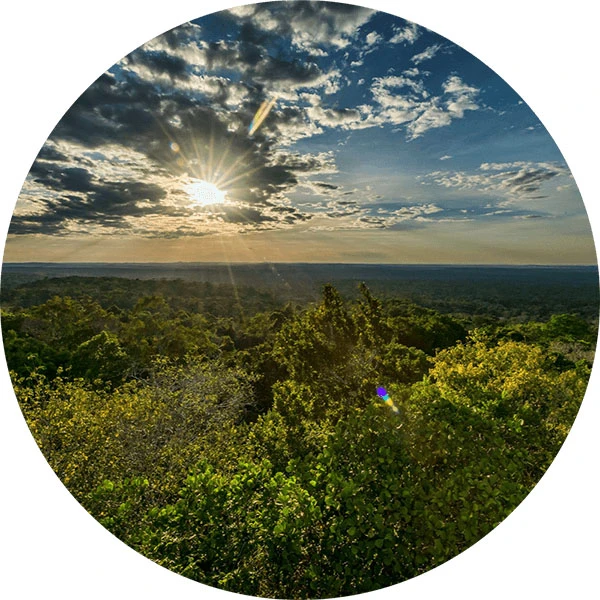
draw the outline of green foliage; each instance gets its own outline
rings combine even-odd
[[[591,327],[586,321],[576,315],[570,314],[556,314],[551,316],[549,320],[544,327],[544,334],[547,339],[558,340],[572,342],[580,340],[587,342],[593,342],[595,337]]]
[[[115,483],[107,479],[95,488],[85,499],[85,505],[88,511],[94,515],[101,524],[118,537],[133,546],[141,544],[144,538],[144,522],[146,518],[147,507],[151,499],[149,491],[149,480],[142,477],[131,477]]]
[[[6,329],[3,335],[4,347],[7,362],[10,366],[13,373],[19,377],[26,377],[35,371],[43,370],[50,377],[55,377],[59,369],[65,367],[70,363],[71,355],[68,351],[61,349],[57,350],[44,342],[28,335],[20,335],[13,329]]]
[[[80,502],[110,531],[154,561],[187,577],[234,592],[273,598],[335,597],[371,591],[411,578],[453,557],[489,532],[521,502],[549,465],[569,431],[586,388],[595,333],[594,324],[572,314],[558,314],[543,322],[527,321],[511,324],[480,315],[481,327],[467,332],[466,320],[400,302],[382,302],[362,283],[357,302],[346,303],[332,285],[325,285],[320,302],[299,309],[290,304],[273,308],[270,297],[251,293],[246,304],[260,309],[245,315],[220,286],[205,287],[195,300],[181,281],[168,296],[166,283],[141,285],[121,281],[113,294],[109,282],[99,281],[101,302],[86,296],[51,296],[34,305],[12,307],[2,315],[3,338],[15,391],[35,439],[56,473]],[[396,415],[374,393],[383,384],[400,410]],[[30,294],[45,294],[40,281]]]
[[[428,373],[432,360],[423,351],[413,347],[408,347],[402,344],[395,342],[389,342],[380,352],[378,369],[386,379],[406,384],[418,382]]]
[[[320,510],[314,497],[300,485],[295,476],[274,471],[268,459],[257,464],[241,463],[233,476],[224,476],[216,472],[207,464],[201,465],[195,474],[189,476],[180,492],[180,498],[176,504],[150,512],[156,527],[145,542],[148,555],[160,564],[193,579],[226,589],[261,596],[269,596],[276,590],[286,597],[296,597],[306,565],[313,560],[310,554],[312,531],[320,516]]]
[[[396,341],[406,346],[418,348],[428,354],[433,354],[437,350],[452,346],[458,341],[463,341],[466,337],[467,332],[463,325],[452,317],[429,310],[412,306],[407,315],[392,317],[387,321]]]
[[[231,432],[251,400],[251,387],[246,374],[216,362],[205,362],[191,359],[182,366],[164,361],[156,365],[150,379],[142,382],[131,381],[113,390],[93,387],[81,379],[69,380],[58,377],[49,382],[44,376],[15,380],[15,390],[36,441],[59,477],[76,497],[85,504],[88,496],[105,479],[117,482],[125,478],[143,477],[151,480],[151,492],[157,497],[167,497],[174,492],[174,488],[195,462],[205,455],[213,455],[222,462],[233,459],[236,455],[228,450]]]
[[[122,382],[130,363],[128,355],[121,346],[117,336],[106,331],[105,330],[79,345],[72,356],[72,370],[74,375],[83,377],[91,381],[98,379],[116,384]]]

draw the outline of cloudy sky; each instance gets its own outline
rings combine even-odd
[[[456,45],[426,29],[388,14],[341,4],[287,2],[246,6],[189,22],[143,45],[99,77],[64,116],[42,149],[25,182],[11,224],[5,255],[6,261],[265,261],[589,264],[595,262],[592,237],[583,203],[563,158],[544,127],[520,97],[482,63]]]

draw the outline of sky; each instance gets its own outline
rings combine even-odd
[[[143,44],[99,77],[64,115],[42,148],[24,184],[9,229],[4,261],[129,262],[213,261],[222,262],[481,263],[504,264],[592,264],[596,261],[590,225],[575,182],[557,146],[530,108],[500,77],[462,48],[416,23],[366,8],[321,2],[277,2],[243,6],[185,23]]]

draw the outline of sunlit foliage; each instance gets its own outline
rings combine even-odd
[[[473,321],[406,304],[382,303],[362,284],[358,302],[345,302],[333,286],[326,285],[320,303],[299,308],[289,304],[241,313],[232,304],[230,313],[211,314],[156,294],[141,296],[128,306],[104,308],[96,299],[56,295],[32,306],[11,305],[2,315],[6,353],[17,397],[38,445],[61,480],[90,513],[118,537],[158,563],[187,577],[235,592],[277,598],[335,597],[374,590],[415,576],[453,557],[489,532],[521,502],[548,467],[571,427],[586,388],[596,332],[594,324],[576,315],[556,314],[546,321],[501,322],[490,318],[478,329]],[[374,389],[384,384],[400,411],[396,414],[378,400]]]

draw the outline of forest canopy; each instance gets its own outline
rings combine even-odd
[[[455,311],[441,312],[397,298],[380,299],[363,283],[349,300],[328,283],[316,303],[285,301],[264,290],[198,283],[119,280],[118,285],[74,277],[25,284],[10,289],[3,302],[2,323],[5,350],[15,392],[36,442],[63,483],[91,514],[121,540],[159,564],[192,579],[230,591],[265,597],[292,598],[332,597],[371,591],[409,579],[450,559],[489,532],[521,502],[547,469],[568,433],[585,392],[595,348],[598,321],[578,313],[555,313],[544,319],[465,314],[462,300]],[[394,414],[375,392],[383,385],[399,411]]]

